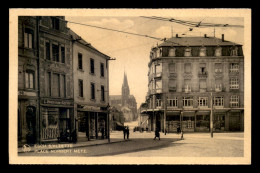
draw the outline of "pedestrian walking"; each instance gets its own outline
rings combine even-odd
[[[180,127],[179,125],[177,128],[177,134],[179,134],[181,132]]]
[[[157,137],[158,137],[160,141],[160,133],[158,128],[156,128],[155,133],[154,141]]]
[[[124,139],[125,141],[126,131],[126,127],[124,127],[123,130]]]
[[[185,139],[184,138],[183,135],[183,131],[181,129],[181,140]]]
[[[129,127],[127,125],[126,131],[127,137],[127,141],[129,138]]]

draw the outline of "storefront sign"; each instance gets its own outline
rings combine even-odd
[[[60,105],[73,106],[73,103],[71,101],[57,100],[50,100],[44,99],[43,102],[43,104],[49,104],[56,105]]]

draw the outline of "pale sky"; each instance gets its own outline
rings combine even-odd
[[[101,52],[117,60],[113,61],[110,61],[109,76],[109,87],[110,95],[121,95],[121,88],[123,81],[124,70],[127,74],[130,90],[130,94],[134,95],[136,99],[138,108],[145,100],[145,97],[148,90],[148,64],[151,47],[163,42],[154,39],[137,36],[111,31],[95,28],[74,24],[68,22],[68,27],[70,28],[97,49]],[[178,33],[180,37],[182,33],[186,33],[186,36],[202,36],[207,33],[207,36],[213,36],[214,28],[196,28],[191,32],[187,32],[190,27],[171,22],[161,21],[138,17],[79,17],[75,17],[65,16],[65,19],[69,21],[92,25],[129,32],[163,38],[170,38],[173,32],[173,37]],[[197,22],[201,21],[207,23],[225,24],[234,25],[244,25],[244,22],[243,18],[234,18],[206,17],[186,18],[175,16],[170,16],[168,17],[183,20],[187,20]],[[215,28],[215,36],[221,39],[221,34],[225,34],[225,40],[231,41],[236,43],[243,44],[244,42],[244,28],[237,28],[231,27],[229,28]]]

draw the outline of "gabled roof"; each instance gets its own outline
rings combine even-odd
[[[106,55],[103,53],[99,51],[89,43],[87,42],[83,39],[77,34],[73,31],[70,29],[69,28],[69,33],[72,37],[72,39],[88,47],[101,54],[107,58],[109,59],[111,58],[107,55]]]
[[[225,40],[224,41],[223,43],[222,39],[221,39],[214,37],[173,37],[169,39],[168,39],[157,47],[172,46],[203,46],[201,45],[208,46],[224,46],[241,45],[239,44]]]

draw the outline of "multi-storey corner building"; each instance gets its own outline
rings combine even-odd
[[[167,40],[157,47],[152,48],[150,55],[149,70],[148,76],[149,80],[148,91],[146,99],[147,107],[142,107],[142,114],[149,115],[149,127],[151,131],[158,127],[162,132],[164,129],[168,132],[175,132],[177,127],[181,126],[184,131],[210,131],[210,116],[211,110],[213,115],[213,131],[244,131],[244,59],[242,45],[234,43],[224,40],[224,35],[222,35],[222,39],[204,36],[205,37],[180,37],[177,36]]]
[[[77,129],[79,133],[85,133],[88,140],[93,139],[104,138],[108,138],[109,132],[108,134],[109,114],[108,110],[109,102],[109,75],[108,71],[109,67],[109,61],[110,57],[102,53],[96,49],[71,30],[70,29],[70,33],[72,37],[73,61],[74,91],[74,98],[75,102],[74,109],[74,114],[77,115],[78,124]]]

